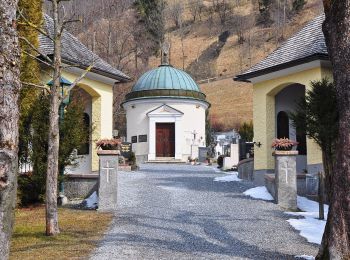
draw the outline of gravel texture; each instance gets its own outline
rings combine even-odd
[[[110,229],[97,249],[90,259],[127,259],[131,260],[144,259],[295,259],[294,255],[316,255],[318,246],[309,243],[296,232],[287,222],[287,217],[279,207],[271,202],[253,199],[242,194],[246,190],[253,187],[250,182],[213,182],[214,178],[225,174],[216,172],[212,167],[183,165],[155,165],[149,164],[142,165],[139,172],[119,172],[118,209]]]

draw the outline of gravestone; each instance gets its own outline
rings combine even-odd
[[[121,145],[121,156],[123,156],[123,157],[128,159],[129,158],[130,158],[132,150],[132,143],[128,142],[123,142]]]
[[[286,209],[293,210],[297,210],[297,185],[296,162],[296,158],[298,154],[298,151],[276,151],[272,154],[275,156],[275,190],[276,194],[275,199],[277,204]]]
[[[208,148],[206,147],[200,147],[198,148],[199,150],[198,161],[203,163],[204,162],[207,160],[208,154]]]
[[[199,153],[199,146],[197,145],[191,145],[191,158],[194,159],[198,159]]]
[[[99,199],[98,204],[98,211],[112,211],[116,210],[117,206],[117,188],[118,184],[117,180],[118,166],[118,156],[120,152],[116,150],[98,150],[99,162],[99,186],[98,195]]]
[[[230,157],[225,157],[224,159],[223,166],[223,170],[228,170],[234,168],[232,167],[237,167],[237,166],[239,162],[239,145],[237,144],[230,144]]]

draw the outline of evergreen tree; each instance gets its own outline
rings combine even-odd
[[[166,4],[165,0],[137,0],[135,3],[136,10],[137,10],[140,16],[140,20],[139,22],[144,24],[145,28],[149,35],[149,37],[154,43],[154,51],[157,52],[161,46],[164,41],[165,33],[165,8]]]
[[[245,142],[249,142],[253,141],[254,133],[253,127],[253,123],[251,120],[249,123],[245,122],[241,125],[238,131],[238,132],[241,137],[241,139],[245,141]]]
[[[38,31],[24,23],[23,18],[19,18],[18,27],[18,33],[20,38],[21,56],[21,81],[29,83],[38,84],[40,83],[40,66],[39,61],[34,58],[38,55],[35,51],[23,38],[30,42],[35,48],[39,48],[39,44]],[[20,93],[20,110],[19,147],[19,157],[20,163],[26,163],[26,162],[30,156],[29,145],[31,141],[30,133],[28,130],[31,123],[33,111],[33,107],[41,90],[31,87],[23,87]],[[40,27],[42,23],[42,0],[19,0],[18,5],[18,11],[24,15],[28,21],[37,26]]]
[[[307,91],[305,98],[300,102],[296,111],[290,115],[294,126],[304,132],[318,144],[321,148],[326,179],[326,189],[330,197],[331,174],[332,176],[335,155],[336,147],[336,142],[338,134],[338,117],[339,119],[337,104],[335,88],[334,84],[325,78],[320,81],[311,81],[311,90]]]

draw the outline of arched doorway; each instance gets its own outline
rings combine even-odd
[[[287,138],[298,142],[297,150],[299,151],[299,155],[297,157],[297,173],[303,173],[307,169],[306,146],[306,136],[305,132],[300,129],[296,129],[293,125],[290,119],[288,114],[295,111],[297,108],[298,104],[302,98],[305,98],[305,86],[300,84],[292,84],[285,87],[275,95],[275,114],[276,129],[275,136],[278,138]]]

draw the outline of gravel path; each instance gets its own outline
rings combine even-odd
[[[287,221],[287,217],[274,203],[252,199],[245,196],[241,193],[253,186],[247,182],[236,182],[222,183],[212,181],[215,177],[225,175],[217,172],[212,167],[181,165],[142,165],[140,171],[131,173],[121,172],[119,176],[119,207],[112,225],[100,245],[90,259],[126,259],[130,260],[147,259],[295,259],[294,255],[316,255],[318,246],[309,243],[290,227]]]

